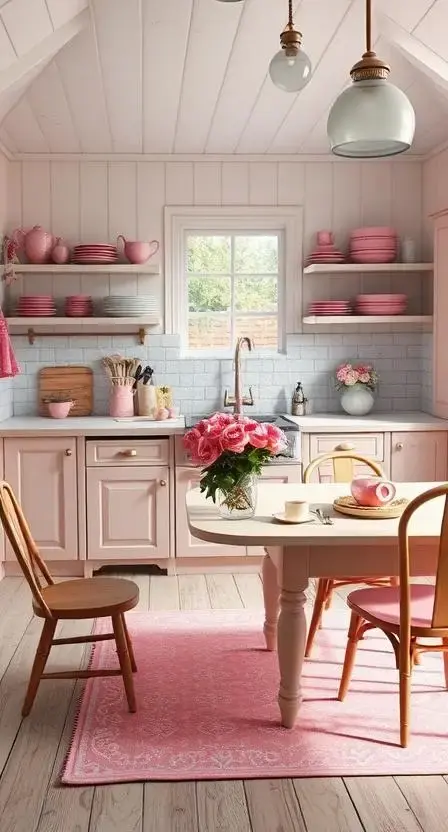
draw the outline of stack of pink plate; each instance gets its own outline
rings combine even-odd
[[[334,246],[334,236],[332,232],[328,231],[318,231],[316,247],[308,257],[306,261],[306,265],[317,264],[336,264],[345,262],[345,256]]]
[[[349,253],[351,261],[357,263],[371,264],[390,263],[396,261],[398,250],[398,240],[396,231],[392,228],[388,227],[366,227],[356,229],[351,232]]]
[[[53,296],[41,295],[36,296],[20,296],[17,305],[17,315],[23,317],[48,317],[56,315],[56,308]]]
[[[389,316],[402,314],[406,311],[407,303],[407,296],[404,294],[364,294],[356,296],[356,312],[361,315]]]
[[[323,301],[315,301],[310,304],[308,312],[309,315],[322,316],[345,316],[351,314],[351,306],[349,301],[343,300],[325,300]]]
[[[118,262],[118,254],[116,246],[114,245],[100,243],[96,244],[80,244],[74,247],[73,254],[73,262],[79,264],[113,264]]]
[[[65,307],[65,314],[69,317],[90,317],[93,313],[93,305],[91,296],[84,295],[66,296]]]

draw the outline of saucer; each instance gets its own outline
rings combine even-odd
[[[314,522],[315,518],[310,514],[306,517],[302,519],[298,520],[292,520],[286,518],[284,513],[279,514],[274,514],[273,517],[277,522],[288,524],[294,524],[294,525]]]

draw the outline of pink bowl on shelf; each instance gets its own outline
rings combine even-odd
[[[362,251],[391,250],[391,249],[396,251],[398,247],[396,243],[392,241],[388,241],[383,238],[377,238],[377,240],[350,241],[350,251]]]
[[[392,263],[396,261],[396,252],[387,253],[371,252],[370,253],[366,252],[362,253],[358,252],[351,254],[351,261],[355,263],[364,264],[381,264]]]
[[[364,237],[397,237],[397,233],[395,229],[391,227],[361,227],[351,231],[351,238]]]

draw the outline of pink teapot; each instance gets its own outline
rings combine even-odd
[[[159,242],[153,239],[151,242],[135,241],[127,241],[123,235],[118,235],[117,240],[117,248],[120,240],[122,240],[124,245],[124,253],[128,261],[133,264],[142,264],[148,261],[159,249]]]
[[[26,232],[20,228],[13,232],[13,239],[20,243],[23,247],[28,261],[33,264],[39,264],[48,262],[54,245],[55,239],[51,233],[47,232],[40,226],[36,225],[30,230]]]
[[[384,478],[375,476],[359,476],[354,478],[351,484],[351,492],[352,496],[357,503],[362,506],[375,507],[379,507],[389,504],[394,498],[396,493],[396,489],[393,483]]]

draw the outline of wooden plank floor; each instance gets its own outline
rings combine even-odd
[[[41,624],[32,617],[28,590],[21,578],[9,578],[0,582],[0,828],[1,832],[363,832],[441,832],[448,827],[448,779],[441,776],[337,778],[130,784],[95,787],[59,787],[57,778],[70,739],[77,700],[82,683],[47,681],[42,684],[31,717],[21,720],[20,709]],[[258,608],[262,606],[261,582],[258,575],[184,575],[177,577],[151,577],[139,575],[134,577],[141,589],[140,609]],[[85,661],[85,653],[79,645],[52,650],[52,663],[62,668]],[[67,635],[82,634],[92,622],[77,623],[66,622],[60,629]],[[335,602],[343,603],[343,593]]]

